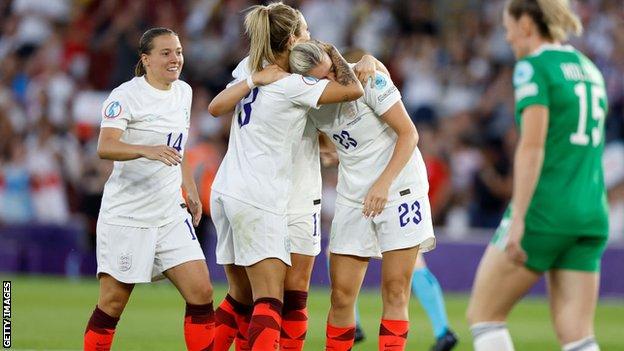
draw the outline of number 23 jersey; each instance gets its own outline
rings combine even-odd
[[[370,83],[364,85],[365,95],[356,101],[321,106],[319,110],[311,110],[309,116],[319,130],[327,135],[336,146],[339,159],[339,169],[337,189],[338,196],[336,202],[348,206],[361,207],[370,188],[385,169],[392,156],[398,136],[383,120],[382,115],[401,99],[400,93],[389,77],[377,71],[373,88]],[[410,159],[389,188],[387,207],[402,199],[428,195],[428,183],[425,166],[419,150],[416,147]]]
[[[169,90],[160,90],[153,87],[143,77],[136,77],[113,90],[103,105],[101,127],[109,127],[124,130],[120,140],[125,143],[137,145],[169,145],[183,154],[188,135],[192,97],[192,89],[188,84],[180,80],[174,81]],[[109,224],[137,227],[159,227],[184,217],[188,214],[181,206],[184,202],[181,192],[182,177],[181,172],[181,165],[169,166],[161,162],[141,157],[133,160],[114,162],[113,170],[105,186],[100,213],[100,219]]]

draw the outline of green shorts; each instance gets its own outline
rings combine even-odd
[[[554,269],[560,269],[580,271],[597,272],[600,270],[600,264],[602,255],[606,247],[607,241],[607,237],[583,236],[578,236],[544,233],[532,232],[526,231],[521,243],[522,247],[527,254],[528,259],[525,265],[528,269],[539,272],[543,272]],[[507,231],[509,223],[507,219],[503,219],[491,242],[497,248],[504,250],[507,240]]]

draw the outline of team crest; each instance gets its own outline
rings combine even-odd
[[[302,81],[308,85],[315,85],[317,82],[318,84],[319,79],[311,76],[302,76]]]
[[[533,66],[529,62],[521,61],[516,66],[514,70],[513,77],[513,82],[514,86],[519,86],[530,81],[533,76],[534,72]]]
[[[375,88],[380,90],[384,88],[387,84],[387,83],[386,79],[382,76],[378,74],[377,74],[375,78]]]
[[[120,271],[124,272],[129,271],[132,265],[132,254],[130,253],[126,253],[128,254],[123,254],[119,255],[118,260],[118,267]]]
[[[111,101],[106,107],[104,111],[104,116],[109,119],[113,119],[117,117],[121,114],[122,109],[121,105],[119,101]]]

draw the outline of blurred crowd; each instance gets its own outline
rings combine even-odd
[[[132,77],[140,36],[148,27],[161,26],[176,30],[184,48],[185,64],[182,78],[194,87],[191,133],[186,153],[192,162],[204,204],[208,203],[210,184],[227,146],[230,118],[213,118],[206,110],[211,99],[231,79],[230,72],[247,51],[247,42],[242,28],[243,10],[256,2],[241,0],[6,0],[0,2],[0,223],[57,223],[82,222],[93,233],[103,187],[111,168],[111,163],[97,159],[96,150],[101,104],[111,89]],[[517,137],[513,119],[513,93],[511,81],[514,60],[501,26],[504,0],[428,0],[410,1],[388,0],[302,0],[285,2],[302,10],[313,37],[333,43],[338,49],[362,48],[386,64],[402,93],[405,104],[420,133],[419,147],[425,158],[429,174],[434,221],[459,236],[471,227],[495,228],[511,195],[513,153]],[[586,31],[581,38],[572,38],[571,44],[588,55],[602,71],[606,79],[610,107],[606,127],[605,170],[611,208],[612,238],[624,238],[624,35],[624,3],[620,0],[588,0],[575,3]],[[324,169],[324,219],[332,217],[336,169]]]

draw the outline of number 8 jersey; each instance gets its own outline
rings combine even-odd
[[[337,189],[338,196],[336,202],[350,207],[362,207],[364,199],[370,188],[386,167],[392,156],[398,135],[380,117],[401,99],[401,95],[389,77],[377,71],[373,88],[368,82],[364,87],[365,95],[353,102],[326,105],[317,110],[311,111],[309,116],[319,130],[327,135],[336,146],[339,158],[339,169]],[[412,156],[392,184],[389,190],[387,207],[393,205],[403,198],[426,196],[428,192],[428,183],[425,166],[419,150],[415,148]]]
[[[306,116],[310,108],[318,108],[317,103],[329,81],[316,79],[295,74],[268,85],[255,88],[236,107],[232,121],[227,152],[220,166],[212,186],[213,190],[264,210],[279,214],[286,214],[292,183],[294,159],[299,148],[306,123]]]
[[[544,45],[534,53],[517,62],[513,77],[516,106],[516,120],[519,127],[524,109],[533,105],[542,105],[549,109],[549,120],[543,165],[533,197],[526,215],[525,224],[527,231],[567,235],[607,236],[608,230],[608,213],[602,162],[602,155],[604,147],[604,122],[607,110],[607,102],[603,77],[594,64],[585,56],[570,46]]]

